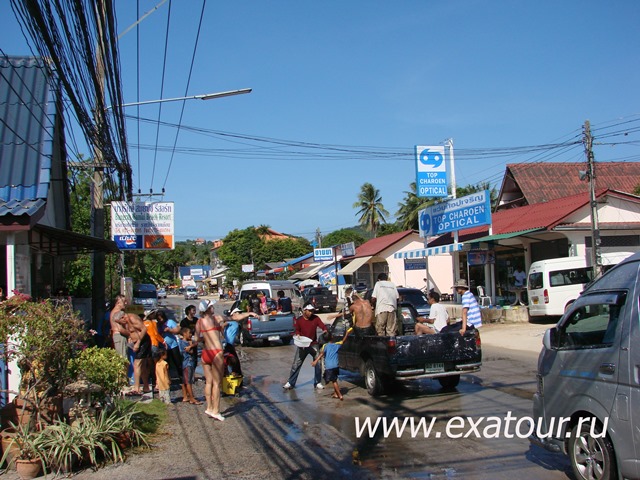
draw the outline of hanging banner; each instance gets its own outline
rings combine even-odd
[[[447,185],[447,176],[444,146],[416,146],[416,192],[418,197],[444,197],[448,196]]]
[[[116,201],[111,203],[111,238],[121,250],[170,250],[174,248],[174,202],[126,202]]]

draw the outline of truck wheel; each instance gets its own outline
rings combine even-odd
[[[600,437],[602,427],[599,422],[593,432],[600,438],[595,438],[591,436],[592,421],[591,418],[589,422],[575,425],[572,430],[570,435],[568,452],[575,477],[582,480],[609,480],[617,478],[617,472],[614,449],[610,441],[606,436]]]
[[[377,396],[383,394],[385,390],[383,380],[380,375],[376,371],[372,359],[366,361],[364,368],[364,377],[365,385],[369,394],[372,396]]]
[[[249,333],[245,330],[241,330],[240,335],[240,339],[242,346],[249,346],[251,343],[251,338]]]
[[[454,376],[440,377],[438,379],[439,383],[440,383],[442,388],[447,389],[452,389],[456,387],[459,383],[460,379],[460,375],[452,375]]]

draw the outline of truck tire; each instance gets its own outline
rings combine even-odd
[[[373,361],[370,359],[365,362],[364,369],[364,380],[368,393],[372,396],[377,396],[383,394],[385,390],[385,386],[383,378],[379,375],[374,366]]]
[[[460,379],[460,375],[452,375],[454,376],[439,377],[438,380],[441,385],[442,388],[447,389],[452,389],[456,387],[459,383]]]
[[[572,429],[569,441],[568,452],[575,477],[580,480],[594,479],[601,480],[611,480],[617,478],[617,471],[614,448],[607,436],[599,437],[602,430],[600,423],[596,425],[595,432],[599,438],[595,438],[591,436],[591,421],[595,421],[590,419],[588,423],[576,424]]]
[[[252,340],[250,334],[245,330],[241,330],[240,335],[240,341],[242,346],[248,346],[250,345]]]

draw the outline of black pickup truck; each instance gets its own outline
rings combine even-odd
[[[459,384],[460,374],[480,371],[482,360],[480,335],[477,329],[469,328],[463,337],[458,331],[431,335],[414,335],[411,326],[418,314],[412,306],[406,304],[402,306],[404,335],[394,336],[365,336],[357,339],[353,334],[349,336],[339,351],[339,367],[346,370],[358,372],[363,376],[368,393],[373,396],[382,395],[395,380],[406,379],[437,378],[443,388],[454,388]]]
[[[304,305],[311,304],[318,310],[328,310],[332,312],[336,311],[338,302],[336,295],[332,294],[330,290],[326,287],[314,287],[310,288],[306,288],[303,292]]]

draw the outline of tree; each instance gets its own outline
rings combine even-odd
[[[497,202],[497,191],[495,187],[490,186],[489,182],[484,182],[474,185],[470,184],[464,187],[456,187],[456,193],[458,198],[482,191],[487,190],[489,191],[490,199],[490,203],[493,211],[495,207]]]
[[[639,195],[640,197],[640,184],[638,184],[635,188],[633,193],[635,194],[633,195]]]
[[[382,199],[379,190],[369,183],[362,184],[361,190],[358,196],[358,201],[353,204],[353,208],[357,208],[358,212],[355,214],[360,216],[359,223],[375,237],[379,226],[383,223],[387,222],[386,218],[389,214],[382,204]]]
[[[407,229],[402,228],[399,223],[395,222],[396,223],[388,223],[381,225],[378,231],[378,236],[383,236],[391,234],[400,232]]]
[[[419,212],[423,209],[435,203],[437,199],[433,198],[423,198],[417,196],[416,182],[412,182],[410,185],[410,190],[404,192],[405,196],[404,201],[398,204],[399,209],[396,213],[397,221],[402,230],[419,230]]]
[[[341,229],[330,233],[323,237],[323,245],[329,246],[345,244],[353,241],[356,247],[366,242],[368,240],[357,231],[353,229],[347,228],[345,229]]]

